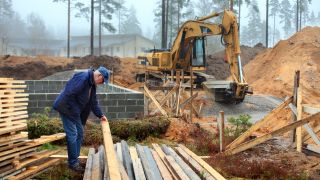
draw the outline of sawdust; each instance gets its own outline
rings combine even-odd
[[[300,86],[302,87],[303,95],[303,103],[318,104],[320,103],[320,48],[320,27],[305,27],[302,31],[297,33],[287,40],[280,41],[275,47],[267,50],[257,56],[244,67],[246,78],[249,84],[253,87],[254,93],[259,94],[270,94],[281,98],[292,95],[293,82],[295,71],[300,69]]]

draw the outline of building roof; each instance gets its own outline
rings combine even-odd
[[[151,43],[149,44],[155,44],[153,41],[143,36],[136,34],[115,34],[110,35],[103,35],[101,36],[102,42],[101,40],[102,46],[121,45],[131,41],[135,41],[136,38],[144,39],[146,41]],[[90,36],[72,36],[71,39],[70,44],[71,48],[73,46],[90,46]],[[94,47],[98,47],[99,45],[99,36],[94,36]]]

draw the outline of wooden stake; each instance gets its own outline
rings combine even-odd
[[[295,71],[294,82],[293,95],[293,99],[292,103],[296,108],[297,106],[297,90],[299,86],[300,76],[300,71]],[[296,130],[294,128],[291,133],[292,142],[296,142],[295,141]],[[296,115],[292,112],[291,111],[292,122],[298,121],[297,120],[297,119]]]
[[[298,121],[302,119],[302,94],[301,87],[298,87],[297,90],[297,119]],[[302,152],[302,126],[298,126],[300,127],[297,127],[296,132],[296,144],[297,150],[298,152]]]
[[[193,95],[193,70],[191,65],[190,67],[190,97],[194,96]],[[190,121],[192,124],[193,109],[192,107],[193,105],[192,99],[191,98],[190,107]]]
[[[225,145],[224,140],[225,142],[224,133],[224,111],[220,111],[220,118],[219,133],[220,148],[220,152],[222,152],[224,149],[224,143]]]

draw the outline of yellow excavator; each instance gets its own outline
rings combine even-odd
[[[171,49],[169,50],[154,49],[137,58],[142,59],[142,64],[144,64],[146,71],[161,72],[156,77],[170,73],[171,71],[182,70],[186,73],[190,72],[190,66],[196,77],[195,82],[200,83],[205,87],[207,91],[211,92],[214,96],[215,101],[219,102],[234,103],[238,103],[243,101],[247,93],[252,93],[251,89],[245,79],[243,74],[240,55],[240,46],[238,34],[238,28],[237,19],[233,12],[225,9],[222,13],[214,13],[210,15],[193,20],[186,21],[181,27]],[[205,71],[206,63],[205,37],[213,35],[221,35],[221,42],[225,47],[226,61],[229,65],[232,80],[228,81],[219,81],[208,78],[209,77],[200,71]],[[207,19],[221,17],[222,21],[221,24],[217,24],[206,21]],[[139,73],[136,78],[141,80],[144,75]]]

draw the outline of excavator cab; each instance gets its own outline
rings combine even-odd
[[[205,38],[203,37],[201,38],[196,38],[193,43],[193,48],[191,61],[191,65],[194,67],[205,67],[206,62],[205,45]]]

